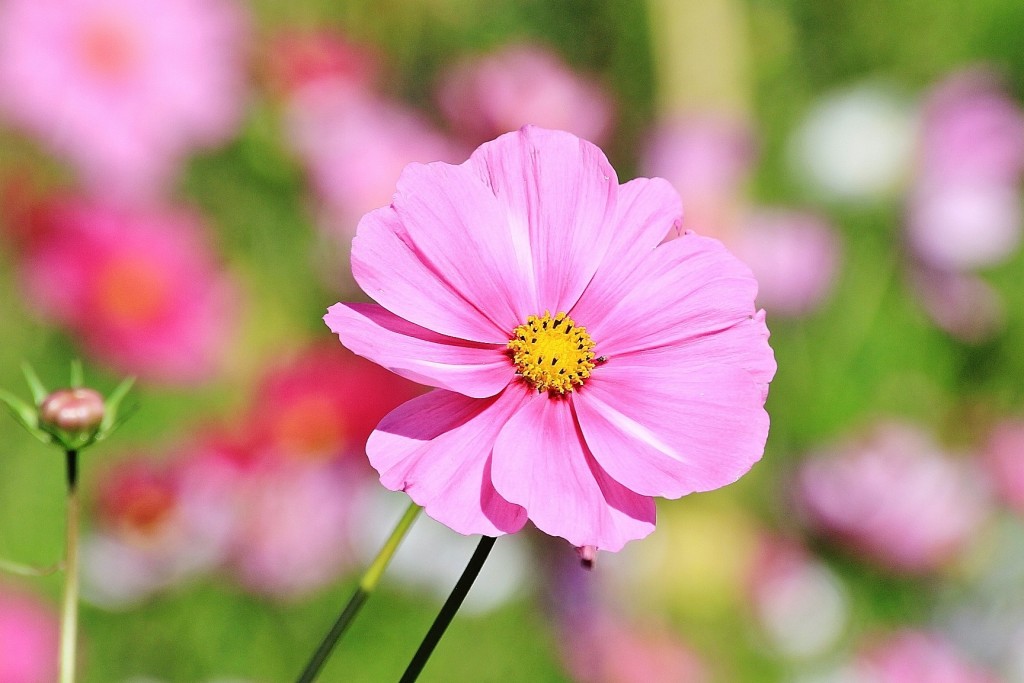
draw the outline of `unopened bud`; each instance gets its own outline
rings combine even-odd
[[[68,434],[83,435],[92,435],[100,428],[105,412],[104,398],[97,392],[87,388],[73,388],[54,391],[45,398],[39,408],[40,425],[45,428],[56,429]]]

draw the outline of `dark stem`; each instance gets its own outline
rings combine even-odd
[[[76,450],[69,450],[65,452],[66,460],[66,467],[68,491],[72,493],[76,490],[78,481],[78,454]]]
[[[354,620],[355,616],[369,597],[369,593],[360,586],[353,594],[339,617],[325,637],[298,679],[296,683],[313,683],[338,641]]]
[[[449,597],[442,608],[400,680],[400,683],[412,683],[416,680],[459,609],[477,577],[495,542],[496,538],[483,536],[474,553]]]

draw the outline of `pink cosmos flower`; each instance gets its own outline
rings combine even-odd
[[[963,461],[955,460],[941,449],[928,434],[913,426],[893,423],[880,425],[863,438],[842,444],[828,452],[805,462],[799,474],[797,496],[813,527],[842,541],[863,555],[894,570],[911,573],[930,571],[949,561],[967,545],[989,512],[989,502],[979,478]]]
[[[55,611],[36,599],[0,586],[0,680],[4,683],[49,683],[58,679],[58,621]]]
[[[152,194],[168,180],[181,158],[191,149],[220,143],[232,133],[240,115],[245,76],[243,47],[247,23],[240,7],[230,0],[8,0],[0,10],[0,110],[13,121],[72,162],[90,187],[117,195]]]
[[[37,312],[46,319],[68,327],[91,354],[121,372],[138,375],[147,380],[182,383],[200,381],[220,364],[232,323],[235,298],[234,287],[218,269],[206,243],[201,219],[191,212],[175,209],[126,209],[100,203],[76,200],[55,203],[47,211],[45,229],[28,244],[23,265],[26,292]]]
[[[613,108],[610,98],[597,84],[574,72],[554,53],[545,48],[531,45],[509,45],[489,55],[462,63],[447,71],[447,76],[440,87],[438,96],[440,108],[457,132],[472,143],[477,144],[510,130],[529,124],[568,131],[580,137],[600,143],[607,135],[612,120]]]
[[[855,680],[873,683],[997,683],[994,675],[979,668],[963,659],[948,642],[932,634],[910,630],[904,630],[893,634],[867,648],[859,657],[856,668],[859,677]]]
[[[437,388],[385,416],[366,444],[369,458],[387,488],[406,491],[429,515],[461,533],[496,535],[518,531],[530,519],[540,530],[578,545],[613,550],[654,530],[654,496],[675,497],[724,486],[740,477],[761,457],[769,426],[763,404],[776,367],[763,316],[753,305],[757,284],[748,269],[718,242],[692,233],[658,246],[680,217],[680,198],[663,179],[640,179],[621,185],[600,149],[567,133],[527,127],[482,145],[464,164],[411,165],[402,173],[392,205],[364,216],[352,248],[354,278],[379,304],[336,304],[324,318],[346,346],[397,373]]]

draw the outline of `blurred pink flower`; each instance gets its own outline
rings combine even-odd
[[[917,257],[931,267],[956,271],[973,269],[1002,262],[1012,254],[1019,244],[1021,236],[1022,210],[1019,189],[1015,185],[977,181],[958,181],[949,183],[921,182],[911,194],[906,226],[909,243]]]
[[[559,639],[567,667],[574,681],[581,683],[706,683],[712,680],[710,671],[696,653],[666,626],[650,624],[636,625],[602,612],[597,612],[586,622],[571,622]]]
[[[360,485],[367,480],[349,465],[262,459],[260,466],[248,472],[239,484],[230,566],[234,574],[245,587],[255,592],[282,598],[294,598],[327,584],[352,564],[354,557],[352,545],[352,513],[357,507]]]
[[[353,462],[366,463],[363,456],[366,440],[380,419],[397,406],[421,392],[418,386],[352,353],[336,344],[307,348],[288,362],[272,368],[255,391],[251,414],[246,421],[256,433],[253,440],[258,449],[267,449],[287,458],[315,462],[350,458]]]
[[[742,228],[733,237],[731,244],[735,252],[752,270],[759,283],[757,302],[771,313],[794,316],[805,314],[817,308],[831,291],[838,266],[840,247],[838,234],[826,221],[812,214],[794,211],[766,209],[750,213],[742,223]]]
[[[286,599],[300,596],[337,578],[353,561],[351,518],[360,501],[360,492],[370,481],[357,462],[318,459],[319,453],[280,449],[283,444],[264,440],[267,435],[246,416],[236,427],[240,437],[222,429],[202,434],[192,446],[182,450],[173,464],[184,520],[201,528],[193,534],[215,552],[209,556],[251,592]]]
[[[599,144],[604,141],[611,127],[613,108],[611,100],[598,84],[571,70],[553,51],[534,45],[509,45],[488,55],[465,61],[447,70],[438,92],[439,106],[458,134],[474,145],[529,124],[566,131]]]
[[[386,488],[406,491],[429,515],[461,533],[496,535],[520,530],[529,518],[540,530],[578,545],[614,551],[654,530],[654,495],[672,498],[733,483],[761,457],[769,424],[763,405],[776,367],[763,314],[752,305],[757,285],[749,270],[715,240],[690,234],[658,246],[680,216],[679,196],[661,179],[639,179],[621,186],[600,149],[570,134],[527,126],[482,146],[462,166],[410,164],[403,173],[392,205],[364,216],[352,249],[355,280],[380,304],[336,304],[324,318],[347,347],[403,376],[438,388],[390,412],[371,436],[366,449]]]
[[[54,151],[69,158],[91,188],[123,197],[159,192],[176,170],[177,163],[192,149],[220,143],[232,134],[240,115],[245,83],[244,46],[247,21],[241,6],[228,0],[7,0],[0,9],[0,111]]]
[[[994,489],[1006,503],[1024,515],[1024,419],[1005,419],[993,429],[984,448],[984,462]]]
[[[861,438],[843,443],[807,459],[799,472],[797,493],[800,505],[812,528],[845,543],[858,553],[893,570],[912,573],[932,570],[950,560],[967,545],[989,512],[989,502],[976,471],[945,453],[922,429],[898,423],[882,423]]]
[[[870,646],[859,656],[856,666],[859,681],[866,683],[997,683],[996,677],[964,660],[946,641],[932,634],[910,630],[904,630],[889,635]]]
[[[263,65],[264,76],[271,91],[279,96],[287,97],[307,88],[344,88],[367,89],[375,79],[378,66],[376,57],[367,49],[350,42],[340,35],[324,30],[306,32],[286,31],[272,38],[266,48],[266,58]]]
[[[0,680],[4,683],[51,683],[58,678],[58,622],[55,609],[32,597],[0,585]]]
[[[27,294],[36,313],[45,319],[68,327],[89,353],[116,370],[160,382],[183,383],[205,380],[221,361],[232,323],[236,299],[233,284],[219,271],[205,241],[204,226],[196,214],[181,209],[125,209],[103,204],[76,200],[52,204],[47,212],[46,227],[27,247],[22,267]]]
[[[930,97],[924,113],[918,174],[908,210],[908,239],[919,258],[934,267],[957,270],[988,266],[1005,260],[1019,245],[1022,220],[1019,186],[1024,168],[1024,111],[1008,97],[992,74],[979,68],[954,74],[938,85]]]
[[[289,100],[286,123],[290,142],[306,169],[315,191],[324,204],[325,221],[328,231],[346,242],[351,239],[358,221],[363,214],[389,202],[402,169],[409,163],[416,161],[426,162],[438,160],[453,161],[464,156],[450,141],[431,128],[428,122],[412,111],[369,95],[343,89],[323,88],[305,88]]]
[[[836,643],[842,634],[849,616],[849,605],[838,579],[825,565],[818,561],[804,548],[791,540],[766,534],[761,539],[758,555],[749,577],[751,605],[755,619],[776,650],[789,657],[810,657],[821,654]]]
[[[83,582],[85,596],[96,604],[110,608],[121,608],[132,605],[159,591],[165,590],[219,565],[225,559],[227,548],[227,528],[224,515],[224,499],[204,495],[206,489],[195,487],[194,472],[186,471],[179,456],[168,463],[158,462],[148,457],[136,456],[122,461],[105,473],[98,485],[96,527],[83,541]]]
[[[667,179],[681,195],[685,209],[683,227],[726,240],[731,236],[739,219],[743,188],[757,155],[753,134],[748,128],[738,123],[718,118],[706,117],[666,121],[654,130],[646,146],[640,163],[643,174]]]
[[[1003,327],[1005,318],[1003,304],[999,294],[983,280],[973,274],[938,270],[920,266],[911,270],[911,283],[925,311],[936,325],[958,339],[970,343],[979,343],[988,340]]]
[[[1018,184],[1024,171],[1024,110],[1009,97],[995,74],[979,68],[954,73],[938,84],[929,95],[923,114],[920,168],[920,173],[927,181],[948,184],[964,181],[969,183]]]

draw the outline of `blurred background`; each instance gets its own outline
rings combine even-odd
[[[107,393],[124,375],[137,375],[136,413],[112,439],[85,453],[81,680],[91,683],[292,681],[404,507],[403,496],[383,493],[361,449],[380,416],[422,390],[346,353],[320,320],[328,304],[360,298],[346,253],[360,215],[388,202],[402,166],[411,161],[461,161],[481,142],[526,123],[568,130],[602,145],[623,181],[639,175],[667,177],[685,199],[685,227],[723,239],[757,273],[779,368],[767,403],[773,424],[764,459],[735,486],[660,504],[658,531],[584,572],[572,547],[531,530],[500,540],[484,574],[421,679],[427,681],[729,682],[870,683],[1024,681],[1024,259],[1020,247],[1024,161],[1024,5],[1019,0],[837,1],[803,0],[387,0],[1,0],[0,5],[0,386],[27,397],[18,364],[29,360],[51,387],[65,382],[71,358],[83,358],[88,384]],[[325,670],[324,681],[396,681],[476,543],[421,517],[382,585]],[[0,558],[41,565],[57,562],[63,549],[63,462],[3,416],[0,425]],[[0,575],[0,683],[55,681],[58,576],[30,579]]]

